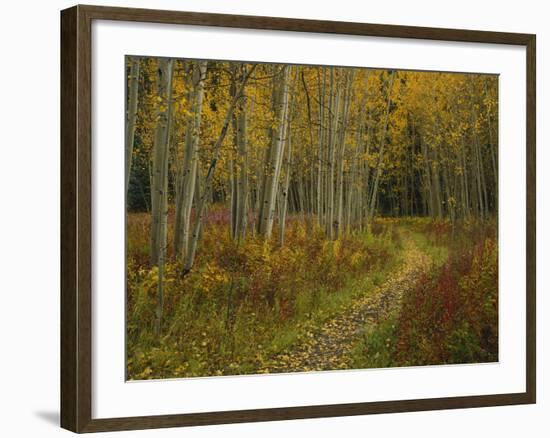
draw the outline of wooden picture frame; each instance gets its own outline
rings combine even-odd
[[[324,21],[282,18],[87,6],[80,5],[61,11],[61,426],[76,433],[89,432],[280,420],[478,407],[536,403],[536,287],[535,283],[536,249],[536,164],[535,149],[536,127],[536,78],[535,73],[536,35],[527,34]],[[525,46],[526,50],[526,120],[527,170],[526,217],[527,223],[526,250],[526,392],[519,393],[309,406],[186,414],[92,419],[92,291],[91,284],[92,212],[91,109],[92,103],[91,76],[92,66],[92,20],[108,20],[303,32],[482,43]]]

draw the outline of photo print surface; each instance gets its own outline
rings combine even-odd
[[[126,373],[129,380],[157,379],[497,362],[498,350],[498,75],[145,57],[126,56]]]

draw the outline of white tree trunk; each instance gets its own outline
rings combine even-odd
[[[258,220],[258,232],[263,235],[266,240],[271,237],[275,208],[277,190],[284,148],[287,123],[287,117],[289,98],[289,78],[292,67],[288,66],[284,66],[280,74],[281,75],[279,88],[275,94],[280,96],[277,100],[276,110],[277,122],[277,128],[274,132],[274,136],[271,142],[271,146],[264,177],[262,203]]]
[[[344,175],[345,153],[345,144],[347,124],[352,91],[353,71],[349,72],[346,72],[345,79],[344,101],[341,113],[341,120],[337,140],[338,138],[338,151],[337,196],[337,210],[335,228],[335,237],[338,238],[342,232],[343,224],[344,191]]]
[[[172,91],[173,61],[162,57],[158,62],[157,94],[158,98],[157,109],[157,121],[153,149],[153,184],[151,193],[152,199],[151,259],[153,265],[158,266],[158,297],[156,313],[157,319],[157,333],[160,333],[162,320],[164,290],[163,275],[166,249],[167,225],[168,171],[169,141],[168,136],[172,107]]]
[[[370,204],[369,213],[368,217],[372,218],[374,214],[375,207],[377,196],[377,192],[382,169],[382,163],[386,139],[386,136],[389,119],[389,115],[391,102],[391,93],[392,91],[395,73],[394,69],[390,75],[388,89],[387,100],[385,116],[384,123],[380,140],[379,154],[374,182]]]
[[[129,184],[132,161],[133,148],[134,144],[137,111],[138,107],[138,95],[140,66],[140,58],[130,58],[131,62],[128,91],[128,96],[126,126],[126,168],[125,193],[127,193]]]
[[[237,155],[235,160],[231,160],[231,234],[233,239],[243,239],[246,233],[248,209],[248,167],[247,134],[246,97],[245,95],[239,102],[233,115],[234,144]],[[243,65],[239,74],[238,68],[235,68],[234,75],[235,75],[232,94],[236,92],[237,84],[242,82],[245,73]]]
[[[289,189],[291,172],[292,162],[292,154],[291,131],[289,126],[287,144],[286,169],[285,179],[282,185],[281,192],[279,198],[280,205],[279,228],[279,242],[280,246],[284,246],[284,242],[286,223],[286,217],[288,205],[288,193]]]
[[[246,74],[237,92],[233,98],[227,110],[220,134],[213,148],[213,155],[204,183],[204,187],[196,208],[196,216],[189,247],[186,257],[183,269],[183,275],[189,273],[193,266],[204,213],[211,187],[213,177],[219,156],[221,147],[226,136],[228,128],[232,118],[233,113],[238,102],[242,97],[247,82],[250,76],[257,66],[254,64]]]
[[[186,144],[184,155],[183,169],[182,176],[180,180],[181,185],[179,189],[180,197],[176,211],[176,222],[174,234],[174,239],[175,251],[179,257],[184,258],[188,249],[191,212],[194,198],[199,158],[199,148],[201,117],[204,94],[204,81],[206,77],[207,67],[207,61],[193,62],[193,85],[191,113],[187,121]]]
[[[153,171],[151,195],[152,199],[151,260],[153,265],[157,265],[162,248],[166,246],[165,237],[165,223],[167,199],[168,153],[169,148],[168,141],[169,122],[171,117],[171,104],[172,60],[164,59],[159,59],[158,71],[157,94],[159,99],[157,106],[157,122],[154,139],[153,150]]]

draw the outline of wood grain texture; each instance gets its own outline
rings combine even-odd
[[[76,262],[77,252],[76,244],[77,238],[76,201],[76,134],[77,130],[76,109],[76,95],[77,91],[76,82],[76,8],[72,8],[62,13],[61,22],[61,162],[61,225],[60,233],[61,274],[61,343],[60,347],[61,363],[61,395],[60,399],[61,409],[61,426],[73,430],[77,429],[76,419],[77,393],[77,360],[76,356],[78,351],[77,338],[77,310],[76,306],[77,274]]]
[[[536,286],[535,282],[536,248],[536,155],[535,151],[536,131],[535,119],[536,109],[536,40],[534,35],[496,32],[310,20],[283,18],[87,6],[76,6],[61,12],[61,426],[75,432],[89,432],[296,419],[490,406],[534,403],[536,399]],[[527,224],[527,321],[527,371],[526,392],[522,393],[330,405],[122,418],[92,419],[92,287],[92,222],[91,75],[91,22],[100,19],[110,20],[320,33],[481,43],[524,45],[527,51],[527,206],[526,210]]]
[[[91,23],[77,6],[62,12],[61,19],[61,296],[61,426],[70,430],[81,431],[91,420],[91,298],[91,189],[91,46]]]
[[[532,34],[526,45],[526,77],[527,81],[526,100],[526,146],[527,150],[526,163],[527,186],[526,201],[526,222],[527,226],[526,247],[526,311],[527,315],[526,326],[527,392],[532,403],[536,403],[536,36]]]
[[[95,19],[101,19],[172,24],[181,24],[205,26],[271,30],[371,36],[395,38],[405,38],[470,42],[522,45],[527,45],[532,35],[527,34],[439,28],[347,22],[271,17],[190,12],[125,8],[93,6],[80,6],[81,10]]]

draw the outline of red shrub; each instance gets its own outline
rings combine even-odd
[[[498,360],[498,323],[497,304],[498,294],[497,247],[495,241],[489,239],[471,249],[454,254],[435,275],[424,274],[412,289],[405,294],[398,323],[396,349],[397,363],[408,365],[416,365],[440,363],[459,363]]]

